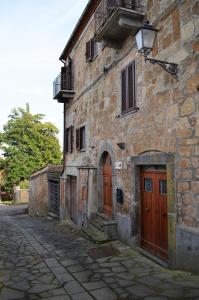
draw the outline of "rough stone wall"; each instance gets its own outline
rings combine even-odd
[[[63,167],[60,165],[50,165],[32,174],[29,180],[29,215],[34,216],[45,216],[48,214],[49,204],[49,196],[48,175],[54,176],[54,177],[58,179],[60,177]]]
[[[153,58],[179,63],[179,79],[174,78],[156,65],[145,64],[142,57],[137,52],[134,37],[130,36],[124,43],[122,49],[118,50],[107,48],[101,49],[97,58],[91,63],[86,63],[85,56],[85,44],[94,34],[94,22],[91,20],[71,54],[74,64],[75,98],[67,106],[66,117],[66,127],[72,125],[76,128],[85,124],[87,146],[85,152],[75,152],[66,155],[66,165],[76,167],[81,165],[85,166],[92,165],[98,168],[98,153],[105,142],[111,144],[117,161],[123,161],[123,170],[116,170],[116,186],[123,188],[125,197],[124,205],[118,205],[117,213],[124,216],[132,213],[132,199],[134,193],[132,183],[131,169],[128,162],[127,157],[150,151],[173,152],[176,157],[175,170],[176,174],[175,190],[177,201],[177,221],[192,227],[199,227],[199,163],[198,144],[199,140],[198,95],[199,75],[198,58],[199,44],[198,39],[199,17],[199,2],[194,0],[190,1],[157,1],[147,0],[146,5],[148,13],[147,17],[159,30],[155,48],[153,52]],[[139,111],[121,117],[121,70],[134,59],[136,60],[137,84],[137,104]],[[120,142],[126,142],[125,150],[120,150],[116,144]],[[104,67],[109,67],[108,71],[104,72]]]

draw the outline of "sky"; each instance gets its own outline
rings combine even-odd
[[[63,104],[59,104],[52,96],[53,86],[53,81],[59,73],[62,64],[58,59],[67,42],[74,28],[86,5],[89,0],[6,0],[0,0],[0,105],[0,131],[2,131],[4,124],[8,121],[8,116],[13,108],[17,107],[21,107],[25,108],[27,101],[30,106],[30,111],[34,114],[41,113],[46,115],[44,120],[54,123],[60,131],[59,136],[60,143],[62,146],[63,124]]]

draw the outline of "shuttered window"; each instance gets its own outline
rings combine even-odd
[[[74,128],[75,127],[71,126],[67,128],[66,131],[66,138],[65,136],[66,146],[65,144],[66,153],[72,153],[73,151],[73,136]]]
[[[90,62],[98,55],[99,43],[96,42],[93,39],[89,40],[86,44],[86,54],[85,52],[86,58],[86,62]]]
[[[78,151],[85,150],[86,148],[86,141],[85,126],[83,126],[79,128],[76,131],[76,148]]]
[[[121,73],[121,104],[122,114],[124,114],[128,112],[136,109],[136,85],[135,66],[135,61],[134,61],[124,69]]]

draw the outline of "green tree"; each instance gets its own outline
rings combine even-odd
[[[60,146],[57,138],[58,130],[52,123],[46,122],[42,122],[44,115],[40,114],[34,115],[30,113],[29,105],[27,103],[25,111],[23,108],[17,108],[13,109],[6,125],[4,125],[3,130],[0,134],[0,150],[4,158],[3,162],[3,166],[5,174],[5,185],[8,190],[12,189],[13,185],[17,185],[27,180],[32,173],[36,170],[46,166],[48,164],[59,164],[61,161],[61,155]]]

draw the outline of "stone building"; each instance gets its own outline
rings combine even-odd
[[[103,225],[116,224],[118,237],[123,241],[167,263],[171,267],[199,272],[199,94],[199,0],[145,0],[141,1],[90,0],[80,18],[60,57],[64,65],[54,83],[54,98],[64,105],[64,172],[61,178],[60,213],[62,220],[70,219],[79,226],[83,226],[101,214],[105,217]],[[135,33],[146,19],[158,30],[153,51],[149,54],[150,58],[177,64],[178,74],[174,77],[158,64],[146,61],[136,48]]]

